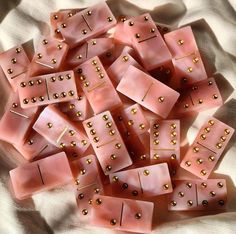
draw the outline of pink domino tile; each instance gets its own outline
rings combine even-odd
[[[180,28],[178,29],[165,34],[164,37],[166,43],[168,47],[174,58],[182,57],[192,53],[199,50],[198,49],[195,39],[194,35],[190,26],[185,26],[187,27]]]
[[[182,161],[180,165],[181,167],[202,179],[206,180],[208,178],[227,145],[234,132],[234,129],[222,122],[214,118],[211,118],[205,122],[199,131],[199,132],[193,143],[189,148]]]
[[[122,116],[129,132],[132,134],[138,135],[143,134],[143,133],[148,131],[150,126],[149,123],[148,119],[146,118],[144,113],[140,105],[138,104],[134,104],[124,109],[122,113],[123,114]]]
[[[10,176],[13,189],[15,195],[17,199],[22,200],[28,198],[34,194],[42,191],[49,190],[54,188],[71,182],[73,177],[70,168],[68,160],[66,154],[63,152],[56,154],[46,158],[33,162],[22,165],[10,171]]]
[[[134,66],[141,70],[143,70],[142,66],[127,52],[125,51],[123,51],[119,57],[115,60],[107,70],[107,73],[111,79],[114,83],[116,86],[120,82],[124,75],[130,65]],[[126,48],[125,49],[126,51]]]
[[[39,134],[33,130],[31,132],[24,143],[21,145],[14,145],[15,148],[21,153],[24,158],[30,161],[37,159],[38,159],[54,154],[60,152],[60,149],[55,146],[51,144],[43,137]]]
[[[17,89],[17,83],[26,76],[26,72],[28,71],[28,67],[30,63],[29,59],[24,49],[21,45],[14,47],[0,54],[0,65],[12,88],[15,92]]]
[[[107,110],[112,110],[121,107],[122,103],[114,87],[103,66],[99,58],[98,57],[94,57],[88,60],[74,69],[77,81],[83,90],[95,114],[97,114]]]
[[[165,163],[160,164],[127,170],[110,174],[109,176],[112,187],[113,195],[116,195],[124,197],[132,197],[130,198],[139,197],[150,197],[170,193],[172,192],[172,185],[168,167],[169,166]]]
[[[73,68],[83,63],[87,60],[96,56],[100,56],[99,57],[103,62],[103,64],[107,64],[111,63],[114,59],[115,51],[114,51],[116,47],[113,39],[111,38],[94,38],[96,39],[91,39],[87,41],[82,45],[77,47],[70,50],[67,56],[66,62],[66,66]]]
[[[171,175],[174,175],[180,163],[180,121],[175,119],[171,120],[152,120],[150,124],[150,158],[152,163],[160,163],[167,162],[169,166]]]
[[[172,194],[168,194],[168,210],[173,211],[187,211],[200,210],[207,211],[212,210],[212,211],[225,209],[227,201],[227,192],[226,181],[223,179],[209,179],[205,181],[203,180],[174,180],[173,182],[174,190]]]
[[[132,45],[136,50],[146,70],[152,70],[158,67],[172,63],[171,62],[172,56],[156,26],[150,15],[151,14],[145,14],[138,16],[134,17],[124,22],[126,30],[128,34],[132,39]]]
[[[116,20],[111,11],[105,2],[100,3],[81,11],[58,25],[58,27],[66,43],[72,48],[82,43],[91,38],[93,38],[106,32],[116,24]]]
[[[66,71],[57,73],[50,74],[37,76],[26,79],[19,84],[19,96],[22,108],[30,108],[30,107],[46,105],[60,102],[64,102],[72,100],[78,98],[76,84],[74,75],[74,71]]]
[[[205,68],[200,55],[198,51],[197,51],[195,52],[194,52],[189,55],[179,58],[175,58],[172,60],[175,70],[174,78],[171,82],[171,86],[177,87],[184,86],[189,85],[187,84],[192,84],[199,81],[204,80],[208,77],[206,73]]]
[[[115,230],[119,230],[132,232],[139,233],[147,233],[151,232],[152,228],[152,223],[154,204],[151,202],[142,201],[126,199],[106,196],[99,195],[95,195],[93,199],[94,201],[92,205],[91,224],[94,225]]]
[[[62,112],[58,110],[55,106],[49,105],[42,111],[38,118],[33,126],[33,129],[43,136],[48,141],[52,144],[60,148],[66,152],[68,156],[73,156],[74,154],[80,156],[86,151],[90,144],[81,126],[76,124],[70,120]]]
[[[20,100],[19,102],[18,94],[13,94],[15,95],[11,96],[9,101],[5,109],[5,112],[2,117],[0,121],[0,139],[9,143],[13,144],[22,145],[25,141],[31,130],[31,127],[37,117],[38,109],[39,111],[38,107],[35,107],[26,109],[22,109],[20,105]]]
[[[79,159],[72,162],[71,163],[71,168],[75,179],[76,191],[75,193],[76,197],[77,205],[79,209],[79,216],[81,222],[82,220],[86,223],[89,219],[91,215],[91,209],[92,199],[94,194],[99,194],[103,193],[103,186],[101,181],[100,170],[98,166],[96,157],[93,155],[89,155],[87,156]]]
[[[57,39],[61,40],[63,39],[59,29],[58,26],[58,24],[63,22],[70,17],[71,17],[76,14],[76,13],[80,11],[80,9],[69,9],[65,10],[60,10],[56,12],[51,12],[50,15],[50,24],[52,31],[53,37],[57,38]]]
[[[188,88],[182,91],[182,93],[178,102],[175,109],[176,113],[183,114],[189,112],[194,112],[192,111],[198,112],[202,111],[219,106],[223,104],[223,101],[221,95],[214,78],[211,78],[204,80],[194,84]]]
[[[76,121],[82,121],[92,116],[92,111],[86,96],[85,95],[81,90],[78,94],[78,98],[67,102],[62,102],[58,104],[58,108],[70,118],[71,120]]]
[[[122,169],[131,165],[132,163],[128,152],[115,123],[109,111],[106,111],[91,118],[84,121],[83,124],[89,139],[97,156],[99,162],[105,174],[107,175],[111,173]]]
[[[54,38],[48,36],[46,37],[42,37],[38,43],[37,48],[36,46],[35,54],[31,62],[29,69],[29,76],[43,75],[44,74],[53,73],[59,71],[65,60],[69,47],[66,43],[58,40]]]
[[[179,93],[160,82],[149,75],[138,69],[132,66],[130,66],[117,87],[117,90],[123,94],[141,105],[149,110],[162,117],[162,118],[166,118],[169,114],[174,105],[179,97]]]

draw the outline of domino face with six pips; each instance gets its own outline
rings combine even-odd
[[[170,168],[171,175],[174,175],[180,163],[180,121],[175,119],[176,120],[152,120],[150,124],[150,158],[152,163],[160,163],[167,162]]]
[[[150,197],[170,193],[172,192],[172,188],[170,176],[167,164],[165,163],[149,166],[134,169],[113,173],[109,175],[110,181],[112,185],[112,189],[113,195],[117,195],[119,196],[131,198],[139,197]]]
[[[69,183],[74,180],[71,171],[67,157],[65,153],[61,151],[61,153],[56,154],[46,158],[33,162],[22,165],[10,171],[10,175],[11,181],[16,198],[20,200],[25,199],[31,196],[36,193],[47,190]]]
[[[84,121],[83,124],[94,150],[97,156],[99,162],[105,174],[107,175],[111,173],[122,169],[131,165],[132,163],[128,152],[119,132],[115,123],[109,111],[107,111],[102,113]]]
[[[173,60],[172,61],[175,67],[175,79],[172,80],[172,86],[177,87],[187,84],[191,84],[207,78],[207,75],[200,55],[198,49],[191,27],[187,26],[168,33],[164,35],[165,40],[173,56]]]
[[[15,92],[17,89],[17,83],[26,76],[26,72],[28,71],[28,67],[30,63],[29,58],[28,58],[26,53],[21,45],[12,48],[0,54],[0,65],[9,82]]]
[[[98,35],[105,33],[109,29],[113,27],[116,23],[116,20],[106,3],[102,2],[79,12],[73,16],[67,19],[59,25],[59,29],[65,42],[72,48],[79,44],[80,44],[89,39],[94,38]]]
[[[36,131],[44,137],[52,144],[60,148],[66,152],[68,156],[72,156],[76,153],[79,157],[85,152],[89,145],[88,139],[84,133],[82,127],[77,125],[68,119],[63,113],[58,110],[55,106],[49,105],[42,111],[38,118],[33,126],[34,130]]]
[[[95,195],[93,199],[94,201],[92,205],[91,224],[102,227],[111,229],[116,230],[128,231],[138,233],[149,233],[152,228],[152,223],[154,204],[151,202],[141,201],[114,197],[98,195]]]
[[[93,155],[88,155],[88,156],[81,158],[70,163],[73,175],[74,175],[76,188],[75,193],[76,197],[77,205],[80,211],[79,214],[81,222],[82,221],[88,221],[91,215],[91,205],[93,201],[93,195],[96,194],[101,194],[103,191],[103,187],[100,176],[100,171],[98,166],[96,157]]]
[[[149,14],[142,14],[144,15],[137,16],[126,21],[124,23],[126,30],[132,39],[133,45],[139,55],[140,59],[141,59],[144,66],[146,70],[152,70],[158,67],[163,66],[168,66],[171,62],[172,57],[170,52],[156,26],[154,22]]]
[[[74,69],[76,79],[79,84],[82,88],[95,114],[97,114],[107,110],[112,110],[122,105],[122,103],[117,93],[100,60],[98,57],[93,57],[93,58],[80,65]]]
[[[66,61],[66,66],[73,68],[83,63],[87,60],[93,57],[98,56],[103,62],[103,64],[108,64],[112,62],[114,60],[115,48],[114,40],[111,38],[98,38],[94,39],[91,39],[87,41],[81,46],[74,48],[68,52],[68,53]]]
[[[180,165],[181,167],[199,177],[206,180],[209,176],[227,145],[234,132],[234,129],[222,122],[214,118],[212,118],[204,123],[192,145],[190,147],[184,157]]]
[[[149,75],[140,70],[133,66],[130,66],[117,87],[117,90],[123,94],[141,105],[149,110],[162,117],[162,118],[166,118],[169,114],[174,105],[179,97],[179,93],[160,82]]]
[[[22,108],[27,108],[31,107],[51,104],[60,102],[64,102],[72,100],[78,98],[76,84],[74,75],[74,71],[65,71],[62,72],[44,75],[32,77],[26,79],[19,84],[19,96]]]
[[[168,194],[168,210],[173,211],[181,211],[202,210],[216,210],[225,209],[227,200],[227,192],[226,181],[223,179],[209,179],[205,181],[203,180],[173,180],[173,193]]]
[[[223,101],[221,95],[214,78],[211,78],[198,82],[193,85],[189,87],[188,91],[184,90],[183,89],[183,93],[180,97],[175,109],[177,113],[182,114],[193,111],[199,112],[208,109],[219,106],[223,104]]]
[[[12,144],[22,145],[25,141],[30,132],[33,123],[37,117],[37,114],[39,109],[38,107],[34,107],[27,109],[22,109],[20,103],[17,92],[10,98],[9,102],[6,107],[5,112],[0,121],[0,139],[4,141],[8,142]]]
[[[66,43],[60,41],[54,38],[48,37],[43,37],[39,42],[39,43],[36,49],[35,54],[31,62],[29,69],[29,74],[27,75],[31,76],[42,75],[59,71],[66,57],[69,47]]]

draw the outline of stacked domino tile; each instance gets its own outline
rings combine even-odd
[[[10,178],[15,198],[20,200],[28,198],[36,193],[71,183],[71,192],[75,192],[75,203],[78,207],[79,221],[92,225],[119,230],[140,233],[151,233],[154,208],[153,199],[161,195],[166,197],[166,207],[169,211],[224,210],[227,202],[226,180],[222,179],[209,179],[210,175],[233,134],[234,129],[211,116],[202,126],[196,138],[185,155],[180,155],[180,138],[181,130],[180,121],[193,112],[198,112],[222,105],[223,101],[215,80],[207,76],[193,33],[190,26],[180,28],[168,33],[168,28],[156,25],[149,14],[132,17],[120,17],[116,20],[106,3],[101,3],[83,10],[76,9],[56,11],[50,14],[51,35],[43,35],[38,44],[31,62],[23,47],[19,45],[0,54],[0,65],[13,90],[0,122],[0,139],[13,145],[28,162],[10,171]],[[189,179],[182,176],[183,171],[189,171]]]

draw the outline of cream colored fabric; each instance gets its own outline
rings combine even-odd
[[[187,144],[192,142],[205,119],[212,115],[236,128],[236,94],[234,90],[236,86],[236,16],[235,12],[236,6],[236,0],[129,0],[109,0],[108,3],[115,15],[136,15],[146,12],[150,12],[156,22],[167,24],[173,28],[187,24],[192,25],[195,35],[209,75],[216,78],[223,96],[225,103],[222,107],[205,112],[181,122],[183,130],[182,139],[183,152]],[[23,202],[15,202],[12,198],[8,188],[8,171],[16,166],[16,158],[22,160],[13,148],[5,143],[1,143],[0,162],[0,234],[12,234],[31,233],[38,234],[49,233],[84,234],[91,233],[95,234],[114,233],[111,231],[94,227],[82,226],[76,216],[76,208],[73,194],[67,188],[63,188],[39,194]],[[154,229],[153,233],[164,234],[168,233],[183,234],[202,234],[206,233],[219,234],[236,234],[236,147],[234,135],[228,150],[222,157],[221,161],[212,177],[227,178],[229,200],[227,212],[215,215],[204,216],[204,213],[190,213],[186,212],[172,213],[166,211],[163,200],[156,201]],[[32,38],[37,39],[41,33],[49,33],[49,12],[60,9],[85,7],[95,4],[99,0],[40,0],[36,1],[30,0],[0,0],[0,50],[3,51],[15,45],[30,41],[26,44],[32,47]],[[2,114],[10,89],[1,72],[0,86],[1,114]]]

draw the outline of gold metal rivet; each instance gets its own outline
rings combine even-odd
[[[224,132],[227,136],[228,135],[230,134],[230,130],[229,129],[225,129]]]
[[[56,64],[57,61],[54,57],[51,61],[52,64]]]
[[[156,153],[155,153],[153,157],[155,160],[159,159],[160,156]]]
[[[82,32],[82,34],[85,34],[83,35],[87,34],[87,30],[85,29],[83,29]]]
[[[221,149],[223,145],[221,144],[223,143],[217,143],[216,146],[216,148]]]
[[[120,149],[121,148],[121,144],[119,143],[118,142],[115,146],[116,149]]]
[[[171,201],[170,205],[171,203],[171,206],[176,206],[177,204],[177,202],[175,201]]]
[[[44,101],[45,100],[44,96],[39,96],[39,101]]]
[[[189,200],[188,199],[187,204],[188,206],[192,206],[193,205],[193,201]]]
[[[86,125],[89,129],[90,128],[93,126],[91,122],[87,122]]]
[[[194,62],[192,63],[198,63],[199,59],[198,57],[194,57],[192,61]]]
[[[25,82],[21,82],[20,85],[22,87],[26,87],[26,83]]]
[[[202,203],[203,206],[207,206],[208,205],[208,201],[207,200],[203,200]]]
[[[16,58],[14,58],[10,61],[14,64],[17,62]]]
[[[163,103],[164,101],[164,97],[162,96],[161,95],[158,99],[159,103]]]
[[[192,67],[188,67],[187,70],[190,74],[193,70],[193,68]]]
[[[125,63],[126,62],[129,60],[129,57],[127,56],[123,56],[122,59]]]
[[[34,143],[33,139],[31,139],[28,141],[28,145],[32,145]]]
[[[70,90],[68,93],[69,96],[74,96],[74,91]]]
[[[154,27],[153,29],[152,27],[150,30],[151,33],[154,33],[155,31]]]
[[[110,157],[111,160],[115,160],[116,159],[116,155],[114,154],[113,153]]]
[[[49,43],[48,42],[45,38],[42,42],[44,46],[45,45]]]
[[[93,140],[95,143],[99,142],[99,137],[94,137]]]
[[[53,97],[54,99],[58,99],[59,98],[59,94],[55,93],[54,92]]]
[[[92,159],[87,159],[86,162],[87,164],[91,164],[92,163]]]
[[[56,80],[56,78],[55,77],[51,77],[50,80],[51,82],[55,82]]]
[[[106,166],[106,171],[111,171],[112,169],[113,168],[109,165]]]
[[[82,140],[81,142],[83,146],[87,145],[87,141],[86,140]]]
[[[129,120],[128,123],[129,126],[131,126],[135,123],[134,122],[133,120]]]
[[[223,187],[223,183],[222,182],[218,182],[217,185],[220,189],[221,188]]]
[[[112,180],[115,182],[119,181],[118,180],[118,176],[113,176]]]
[[[190,188],[188,189],[192,188],[192,184],[189,182],[186,183],[187,188]]]
[[[197,163],[200,164],[204,163],[203,162],[203,159],[199,158],[198,160],[197,158]]]
[[[147,176],[150,174],[149,170],[145,169],[143,172],[144,175]]]
[[[178,39],[178,45],[183,45],[184,44],[184,40],[180,39],[179,41]]]
[[[185,166],[190,167],[191,166],[191,162],[190,161],[186,161],[185,164]]]
[[[66,28],[66,24],[64,23],[62,23],[61,26],[62,28]]]
[[[60,44],[58,44],[57,47],[60,51],[62,49],[62,45]]]
[[[115,134],[115,130],[113,129],[109,131],[109,135],[112,136]]]
[[[13,103],[12,106],[13,108],[17,108],[18,106],[18,104],[17,103]]]
[[[28,99],[24,99],[23,102],[24,104],[28,104],[29,102],[29,100]]]
[[[107,17],[108,22],[110,22],[114,19],[112,17]]]
[[[65,146],[65,143],[60,143],[60,147],[63,148],[65,148],[66,144]]]
[[[135,36],[136,38],[140,38],[140,34],[138,33],[136,33]]]
[[[83,168],[80,172],[81,175],[84,175],[86,172],[85,168],[84,170]]]
[[[159,144],[159,140],[156,139],[153,141],[154,145],[158,145]]]
[[[110,223],[112,226],[116,225],[117,222],[116,219],[112,219],[111,218]]]
[[[194,147],[193,150],[194,153],[198,153],[199,152],[199,148],[198,147]]]
[[[16,48],[16,53],[20,53],[21,52],[21,48],[17,47],[19,48]]]
[[[145,124],[140,124],[139,127],[140,130],[144,130],[145,128]]]
[[[144,16],[144,20],[147,21],[148,21],[149,17],[148,19],[148,16]]]
[[[206,135],[205,134],[201,134],[200,138],[203,140],[207,139],[206,138]]]
[[[184,197],[184,193],[182,192],[180,192],[178,193],[179,197]]]
[[[141,213],[136,213],[135,215],[135,219],[141,219],[142,215]]]
[[[202,98],[201,100],[200,98],[198,101],[199,104],[202,104],[203,102]]]
[[[172,129],[176,129],[176,124],[172,123],[171,126]]]
[[[76,142],[75,141],[71,141],[70,145],[73,147],[77,146],[76,145]]]
[[[83,209],[82,212],[83,215],[87,215],[88,214],[88,210],[87,209]]]
[[[170,158],[172,159],[170,160],[176,160],[176,154],[172,154]]]
[[[13,72],[13,70],[11,69],[9,69],[7,70],[8,74],[12,74]]]
[[[168,190],[169,189],[169,185],[168,184],[164,184],[163,187],[164,190]]]
[[[77,111],[76,114],[77,117],[81,117],[82,116],[82,112],[81,111]]]
[[[107,122],[106,125],[107,128],[110,128],[112,126],[112,122]]]
[[[207,187],[207,184],[204,182],[202,182],[201,185],[204,189],[205,188]]]
[[[208,173],[204,170],[201,170],[200,174],[203,176],[204,176]]]
[[[58,19],[58,15],[53,15],[53,19],[56,20]]]
[[[89,16],[92,15],[92,11],[90,10],[88,11],[87,12],[86,14]]]

